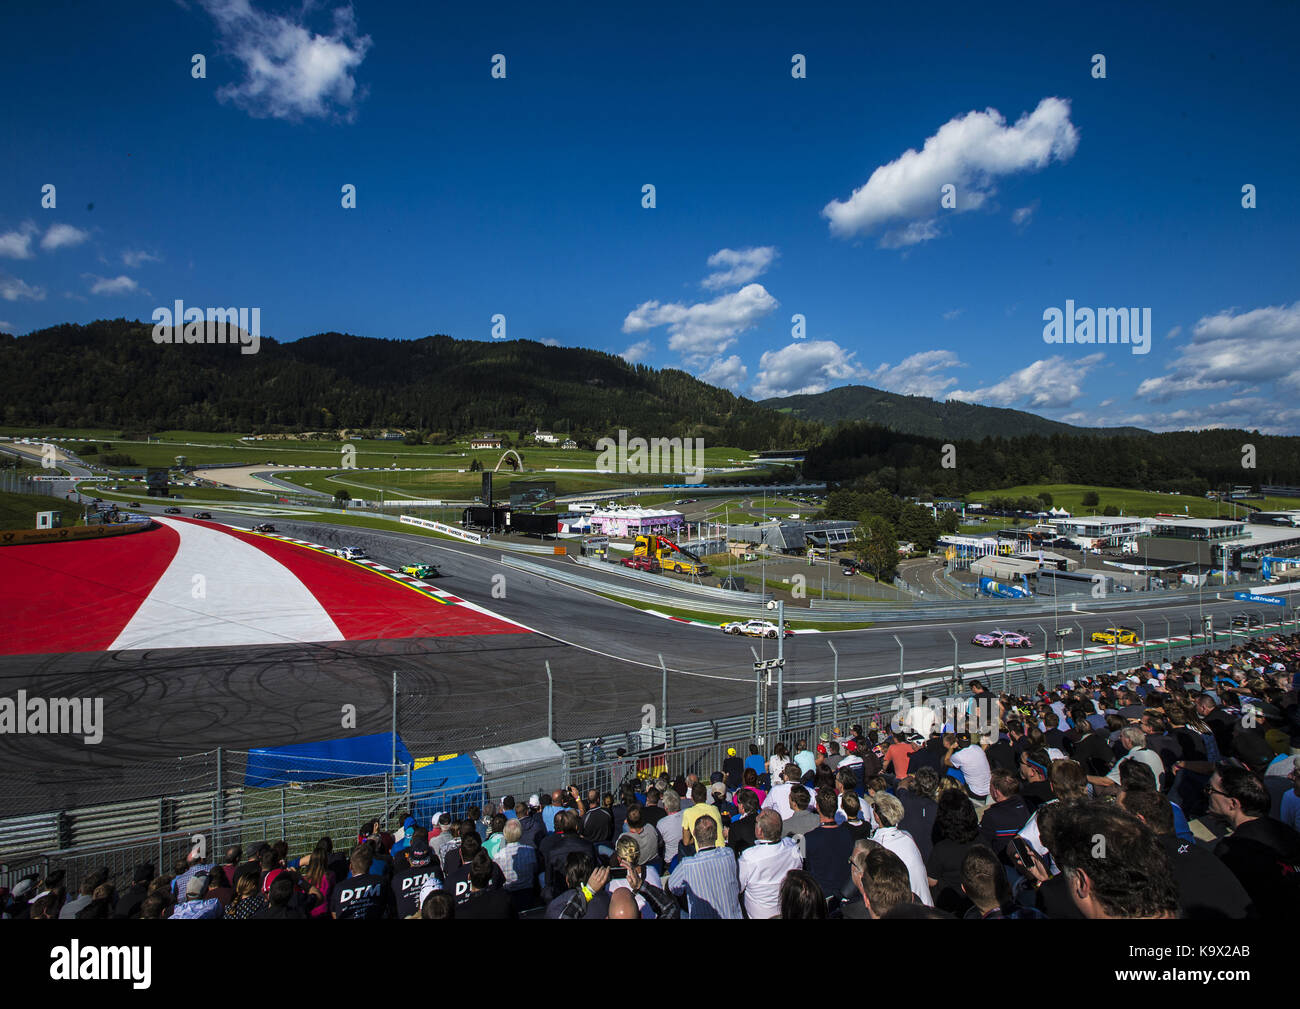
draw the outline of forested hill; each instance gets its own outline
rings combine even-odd
[[[840,422],[860,421],[889,428],[900,433],[949,440],[956,438],[1012,437],[1027,435],[1065,435],[1130,436],[1148,433],[1136,427],[1077,427],[1020,410],[984,406],[955,400],[937,401],[927,397],[902,395],[860,385],[847,385],[814,394],[802,394],[762,400],[759,404],[803,419],[833,425]]]
[[[6,425],[231,431],[260,431],[398,427],[463,434],[499,429],[547,429],[581,438],[626,428],[633,437],[703,437],[706,443],[770,449],[808,446],[824,434],[819,424],[772,411],[679,371],[630,364],[614,355],[584,349],[553,347],[530,341],[477,342],[436,335],[416,340],[392,340],[326,333],[283,344],[263,337],[258,354],[241,354],[238,345],[156,345],[150,324],[121,319],[49,328],[20,337],[0,335],[0,400]]]

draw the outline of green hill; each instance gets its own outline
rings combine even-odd
[[[863,421],[902,433],[946,440],[957,438],[1011,437],[1024,435],[1087,434],[1106,436],[1147,434],[1140,428],[1083,428],[1047,419],[1024,411],[984,406],[956,401],[937,401],[926,397],[901,395],[859,385],[847,385],[816,394],[806,394],[762,400],[759,404],[802,419],[832,426],[841,422]]]

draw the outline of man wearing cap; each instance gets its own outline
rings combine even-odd
[[[428,883],[433,882],[433,890],[445,889],[439,862],[430,847],[427,834],[424,830],[418,828],[414,831],[409,848],[398,862],[390,884],[399,918],[408,918],[418,910],[420,895]]]
[[[541,812],[540,798],[536,793],[529,797],[526,808],[519,812],[518,821],[521,832],[520,843],[536,848],[546,833],[546,829]]]
[[[727,748],[725,759],[722,763],[722,769],[728,789],[733,790],[739,788],[743,781],[744,762],[738,757],[735,747]]]
[[[186,884],[184,901],[176,905],[171,914],[170,919],[214,919],[219,917],[221,913],[220,901],[208,895],[209,874],[205,873],[197,873],[190,876]]]

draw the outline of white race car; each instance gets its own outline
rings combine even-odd
[[[767,620],[751,619],[752,620],[730,622],[721,626],[722,631],[729,634],[768,638],[777,638],[780,634],[780,630],[776,624]],[[789,636],[791,632],[787,629],[785,636]]]

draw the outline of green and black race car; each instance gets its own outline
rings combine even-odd
[[[440,576],[440,573],[436,567],[429,564],[420,563],[418,564],[410,564],[402,566],[402,572],[419,579],[435,578]]]

